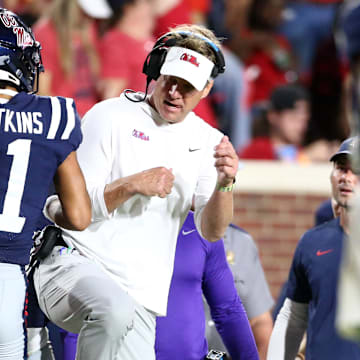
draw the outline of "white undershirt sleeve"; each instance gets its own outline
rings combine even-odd
[[[196,209],[194,215],[194,219],[196,227],[197,230],[200,235],[203,236],[201,230],[201,228],[202,214],[205,206],[203,206],[198,209]]]
[[[295,302],[287,298],[286,298],[282,307],[276,319],[270,340],[267,356],[267,360],[294,360],[299,348],[302,338],[307,327],[308,317],[308,304]]]

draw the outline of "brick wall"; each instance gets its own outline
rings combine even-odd
[[[291,195],[283,194],[247,194],[238,192],[235,196],[235,210],[234,223],[239,226],[247,230],[253,237],[258,247],[263,267],[273,296],[276,299],[280,289],[287,277],[292,258],[297,242],[303,233],[314,225],[314,212],[323,200],[328,198],[324,196],[296,194]]]
[[[328,164],[312,166],[302,166],[286,165],[279,163],[261,162],[247,162],[237,176],[237,182],[234,207],[234,223],[248,231],[253,237],[258,247],[260,256],[273,297],[277,298],[282,285],[287,278],[293,254],[297,243],[302,234],[314,225],[314,213],[320,204],[329,197],[330,191],[329,175],[332,167]]]

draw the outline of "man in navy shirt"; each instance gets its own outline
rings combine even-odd
[[[79,120],[73,100],[56,97],[42,97],[34,95],[39,73],[42,69],[40,53],[40,45],[35,39],[31,31],[17,15],[5,9],[0,8],[0,359],[16,360],[23,359],[25,351],[24,319],[26,315],[25,297],[26,287],[24,267],[29,261],[33,233],[41,216],[50,185],[53,180],[61,201],[61,208],[50,207],[45,211],[60,225],[73,230],[82,230],[90,223],[91,213],[90,200],[85,186],[85,182],[77,161],[75,152],[82,139]]]
[[[348,214],[349,204],[354,194],[355,187],[358,183],[358,176],[353,172],[350,157],[354,150],[358,138],[351,138],[344,141],[337,152],[330,159],[333,163],[333,168],[331,176],[332,195],[338,207],[339,216],[306,232],[299,242],[295,252],[289,276],[285,302],[276,320],[268,351],[268,360],[294,359],[305,330],[307,331],[306,360],[355,360],[360,359],[360,347],[356,344],[340,337],[335,328],[335,320],[337,300],[337,289],[341,258],[343,239],[349,233]]]

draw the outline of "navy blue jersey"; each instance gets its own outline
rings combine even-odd
[[[0,262],[14,263],[21,265],[27,264],[32,243],[32,236],[40,217],[53,178],[58,167],[72,151],[76,150],[82,139],[79,117],[72,99],[57,97],[42,97],[22,92],[16,95],[5,104],[0,104]]]
[[[309,313],[307,335],[306,360],[312,360],[355,360],[360,359],[360,349],[356,344],[339,337],[335,328],[335,321],[337,297],[337,290],[344,233],[337,218],[311,229],[304,234],[296,249],[290,272],[287,291],[287,297],[294,301],[309,304]]]

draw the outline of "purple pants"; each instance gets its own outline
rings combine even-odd
[[[76,355],[77,339],[78,335],[59,328],[60,336],[63,348],[63,359],[61,360],[75,360]]]

